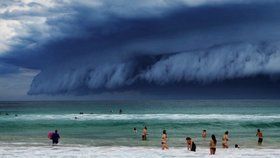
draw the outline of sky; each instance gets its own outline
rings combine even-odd
[[[274,0],[133,0],[0,0],[0,100],[21,100],[92,99],[223,99],[229,98],[260,99],[280,99],[280,11],[280,1]]]

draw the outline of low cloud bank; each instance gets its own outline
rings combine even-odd
[[[70,63],[65,63],[61,69],[54,67],[40,72],[33,80],[29,94],[49,94],[86,93],[93,93],[103,91],[117,91],[123,89],[128,90],[141,83],[158,87],[176,83],[183,83],[194,82],[198,84],[210,84],[214,82],[221,82],[225,80],[235,79],[260,75],[276,75],[280,74],[280,42],[273,42],[271,43],[262,43],[254,44],[246,43],[234,44],[212,47],[208,49],[170,54],[142,56],[137,56],[125,59],[117,63],[105,63],[97,66],[91,65],[76,67]]]

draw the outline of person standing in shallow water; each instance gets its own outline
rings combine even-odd
[[[186,142],[188,150],[195,152],[196,152],[196,145],[189,136],[188,138],[187,136],[186,141]]]
[[[259,130],[261,129],[257,129],[256,137],[257,135],[258,137],[258,144],[261,145],[263,141],[263,135],[261,131]]]
[[[57,130],[55,130],[55,131],[52,135],[51,137],[53,145],[54,145],[58,144],[60,137],[60,135],[59,135]]]
[[[222,139],[222,147],[224,148],[228,148],[229,147],[228,143],[229,139],[228,136],[229,132],[227,131],[226,131],[223,136]]]
[[[133,129],[134,134],[137,134],[137,128],[135,126]]]
[[[203,130],[202,133],[202,138],[205,140],[207,136],[207,134],[206,130]]]
[[[143,141],[147,140],[147,127],[145,126],[142,132],[142,139]]]
[[[167,142],[167,138],[168,140],[166,130],[163,130],[163,132],[161,140],[162,150],[168,149],[169,148]]]
[[[210,148],[210,155],[215,155],[216,150],[216,146],[217,142],[215,135],[212,135],[211,138],[209,146]]]

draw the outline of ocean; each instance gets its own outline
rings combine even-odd
[[[145,150],[151,154],[156,154],[152,157],[183,157],[188,155],[192,157],[202,157],[202,155],[208,156],[208,146],[211,134],[215,134],[218,142],[217,154],[222,157],[224,152],[228,156],[230,152],[233,157],[254,157],[254,153],[262,157],[273,157],[280,154],[280,100],[178,100],[146,101],[137,101],[44,101],[0,102],[0,157],[14,157],[26,154],[31,157],[37,154],[33,150],[38,151],[39,157],[50,156],[51,153],[59,153],[51,157],[59,156],[63,157],[72,152],[71,157],[144,157],[143,152]],[[47,137],[49,131],[54,131],[56,128],[62,137],[58,146],[52,147],[51,142]],[[191,137],[197,145],[198,150],[197,154],[188,152],[185,147],[185,137]],[[170,151],[161,151],[161,135],[164,128],[167,132]],[[222,136],[225,131],[229,131],[229,141],[230,149],[226,150],[220,149]],[[256,129],[260,128],[264,136],[264,141],[261,146],[257,145]],[[144,126],[148,127],[148,141],[141,141],[141,134]],[[203,129],[207,130],[207,137],[205,140],[201,138],[201,133]],[[238,144],[241,148],[235,151],[233,144]],[[137,128],[137,133],[134,133],[133,128]],[[123,114],[118,114],[121,108]]]

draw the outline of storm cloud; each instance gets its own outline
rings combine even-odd
[[[257,81],[263,75],[265,79],[260,82],[272,86],[278,85],[280,70],[280,25],[279,2],[273,0],[267,1],[238,1],[228,0],[224,1],[184,0],[167,1],[162,0],[150,1],[90,1],[58,0],[40,1],[22,0],[20,1],[3,1],[0,6],[1,28],[0,34],[3,35],[0,46],[0,73],[16,73],[18,68],[26,68],[40,71],[33,79],[28,94],[45,94],[54,95],[61,94],[82,95],[113,92],[137,91],[141,93],[150,93],[159,92],[163,88],[175,91],[182,87],[186,90],[191,87],[197,86],[206,92],[213,85],[233,84],[243,85],[248,88],[257,87],[264,89]],[[250,85],[243,81],[245,79],[257,84]],[[271,93],[275,92],[274,88]]]
[[[30,92],[31,94],[50,93],[48,94],[74,92],[78,90],[86,90],[94,92],[96,90],[117,90],[120,88],[124,88],[135,87],[135,85],[145,83],[160,86],[176,83],[187,82],[196,82],[200,84],[208,84],[212,82],[217,82],[229,79],[241,78],[260,75],[266,75],[279,74],[280,70],[279,64],[280,60],[280,48],[279,42],[276,43],[245,44],[223,45],[203,50],[161,55],[141,56],[127,59],[122,62],[110,64],[103,64],[99,66],[90,65],[77,67],[73,66],[70,70],[68,64],[58,69],[51,68],[38,74],[33,81]]]

